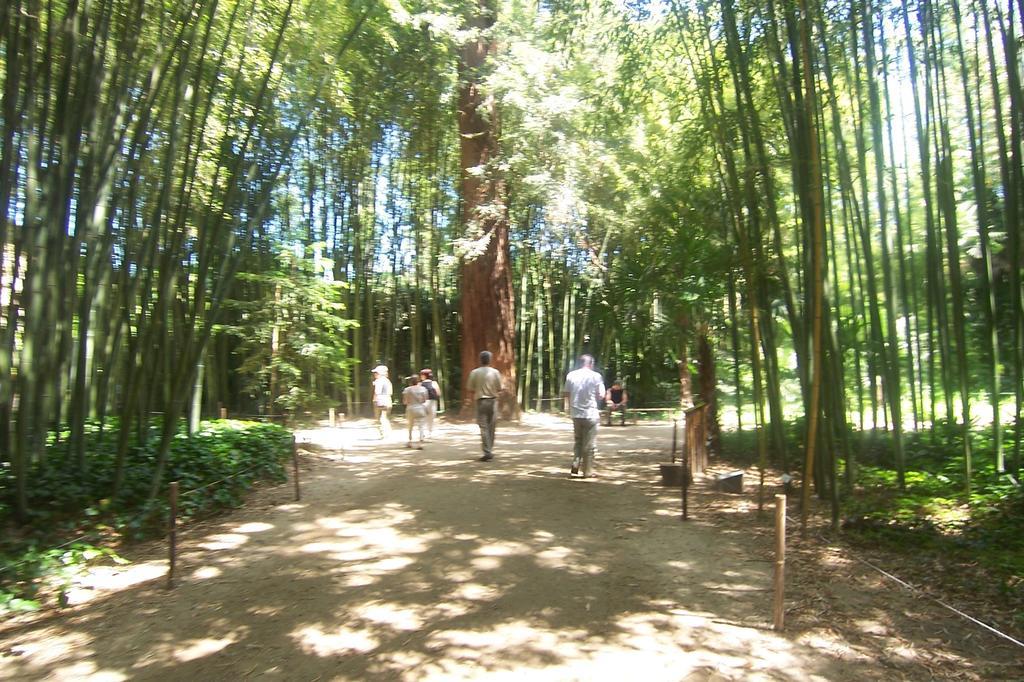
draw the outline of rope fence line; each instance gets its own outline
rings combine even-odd
[[[51,548],[46,551],[52,551],[62,549],[71,545],[88,540],[95,539],[101,536],[97,533],[88,533]],[[32,560],[24,560],[16,563],[7,563],[0,567],[0,575],[13,569],[28,565],[35,562]]]
[[[986,623],[910,584],[889,572],[864,559],[845,546],[844,551],[852,558],[916,595],[920,595],[969,622],[1023,649],[1024,643]],[[167,589],[173,589],[176,564],[177,514],[178,499],[257,470],[261,467],[254,467],[180,493],[177,480],[169,484],[170,511],[168,527],[169,561],[167,580]],[[297,450],[297,442],[293,438],[292,449],[293,471],[296,501],[301,499]],[[61,549],[86,540],[100,537],[98,533],[88,533],[54,547],[49,551]],[[777,567],[775,582],[776,601],[782,599],[782,569]],[[776,602],[774,610],[774,629],[782,630],[781,606]],[[31,563],[31,559],[16,563],[0,566],[0,574]],[[782,539],[778,540],[782,548],[776,550],[784,567],[785,520],[782,520]],[[676,431],[679,419],[673,419],[673,459],[676,447]],[[832,543],[820,533],[814,533],[815,538],[827,545]],[[785,510],[785,496],[779,495],[777,499],[777,506],[781,498],[782,509]],[[683,518],[686,518],[686,496],[684,491],[683,504]],[[795,520],[783,512],[780,516],[795,524]],[[687,477],[684,472],[684,490]],[[777,515],[776,526],[780,523]]]
[[[101,539],[104,535],[99,532],[90,532],[69,540],[54,547],[48,548],[44,551],[53,551],[62,549],[72,545],[90,540]],[[27,559],[18,562],[5,564],[0,567],[0,575],[11,570],[34,563],[35,561],[31,559]],[[127,521],[124,525],[129,525],[144,518],[147,514],[140,514]]]
[[[850,555],[859,562],[871,568],[890,580],[894,581],[910,591],[918,594],[922,594],[930,600],[972,623],[1024,649],[1024,643],[1007,634],[1002,632],[995,628],[951,605],[922,591],[908,583],[867,561],[851,553]]]
[[[959,616],[964,619],[1017,646],[1024,649],[1024,642],[1017,639],[949,604],[933,596],[859,556],[849,548],[844,546],[843,549],[846,554],[858,562],[872,569],[887,579],[892,581],[914,594],[919,595]],[[812,536],[828,546],[833,544],[825,536],[815,531]],[[797,520],[787,514],[786,518],[796,526]]]
[[[236,477],[256,471],[263,467],[257,466],[249,469],[231,474],[221,479],[207,483],[195,488],[190,489],[179,494],[179,498],[201,491],[218,484],[226,482]]]
[[[180,498],[239,476],[256,470],[261,467],[252,467],[250,469],[232,474],[221,479],[187,491],[179,495],[177,481],[171,482],[169,490],[170,504],[170,513],[168,523],[168,560],[167,589],[173,589],[177,557],[177,503]],[[299,501],[301,497],[298,458],[298,441],[292,436],[292,454],[293,476],[295,491],[295,501]]]
[[[257,471],[262,466],[257,466],[231,474],[222,478],[179,493],[179,481],[171,481],[168,486],[169,512],[168,528],[169,554],[168,588],[172,588],[176,558],[177,519],[178,505],[180,499],[219,484],[224,483],[239,476]],[[299,478],[297,447],[297,443],[293,438],[292,449],[293,477],[295,488],[295,500],[299,502],[301,494]],[[90,532],[46,550],[51,551],[59,550],[77,543],[101,538],[103,534],[96,532]],[[31,558],[14,563],[8,563],[0,566],[0,575],[12,570],[35,563]],[[123,525],[130,525],[134,522],[145,518],[150,513],[144,513],[136,516]]]
[[[786,505],[786,495],[776,495],[775,534],[775,566],[773,580],[773,629],[781,631],[783,627],[784,611],[783,605],[785,557],[786,520],[795,525],[797,520],[785,513]],[[1023,649],[1023,642],[974,617],[960,609],[933,596],[859,556],[848,547],[842,547],[847,555],[916,595],[920,595],[969,622]],[[675,463],[677,447],[677,431],[680,421],[685,422],[685,418],[673,418],[672,456]],[[687,477],[684,470],[682,485],[683,489],[683,519],[687,519]],[[812,535],[821,542],[827,545],[833,544],[819,532]],[[687,450],[684,444],[682,456],[686,458]]]
[[[261,421],[286,420],[302,417],[314,417],[319,413],[311,411],[307,411],[285,414],[241,414],[233,415],[229,413],[227,408],[220,408],[219,419],[227,419]],[[647,413],[680,411],[684,409],[677,402],[662,406],[657,405],[632,407],[627,408],[627,412],[636,413]],[[564,400],[563,396],[536,398],[524,401],[521,406],[525,409],[529,409],[531,405],[542,403],[562,404]],[[344,420],[346,416],[358,416],[357,412],[346,413],[334,408],[329,408],[327,420],[334,427],[336,420]],[[349,408],[374,405],[373,401],[358,401],[344,404]],[[392,407],[400,410],[404,407],[399,403],[395,403]],[[444,414],[448,410],[439,408],[436,414]],[[446,401],[450,404],[458,405],[458,402]],[[563,408],[558,410],[558,412],[564,412]],[[600,408],[603,413],[606,408]]]

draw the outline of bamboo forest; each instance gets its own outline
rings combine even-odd
[[[530,672],[542,679],[1009,679],[1024,675],[1024,494],[1019,487],[1024,446],[1024,1],[1010,0],[3,0],[0,24],[0,678],[45,679],[472,679]],[[88,587],[100,568],[125,577],[148,561],[160,570],[119,588]],[[108,642],[103,618],[137,625],[132,647]],[[366,615],[367,603],[412,617],[411,630]],[[858,569],[870,572],[843,596],[824,587]],[[695,663],[702,645],[747,661]],[[241,537],[239,547],[212,557],[209,538]],[[244,609],[235,583],[265,586]],[[300,607],[299,584],[320,594],[322,604]],[[414,583],[445,619],[402,591]],[[215,611],[189,625],[189,599]],[[678,481],[658,480],[658,463],[681,467]],[[793,557],[782,577],[786,509]],[[203,637],[221,643],[200,654],[181,648]],[[477,366],[500,375],[501,391],[491,391]],[[698,626],[659,603],[709,618]],[[162,605],[164,573],[179,606]],[[576,390],[584,369],[600,389]],[[775,570],[774,632],[767,594]],[[827,625],[832,647],[812,644]],[[627,622],[644,644],[626,645]]]

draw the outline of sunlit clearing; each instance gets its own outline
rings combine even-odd
[[[424,624],[423,618],[412,609],[397,607],[393,605],[378,603],[374,603],[352,609],[347,612],[363,619],[401,631],[411,631],[421,629]]]
[[[196,569],[192,575],[194,579],[203,580],[214,578],[220,576],[222,573],[221,569],[213,566],[206,566]]]
[[[143,563],[125,566],[96,566],[81,575],[67,592],[68,603],[73,605],[86,603],[102,593],[119,590],[139,584],[165,576],[167,571],[167,565],[165,561],[151,561]]]
[[[217,534],[210,536],[206,541],[199,544],[200,547],[209,550],[223,550],[236,548],[248,542],[250,538],[246,535],[235,533],[227,533],[225,534]]]
[[[828,653],[846,660],[855,661],[867,664],[876,662],[876,658],[869,653],[860,651],[844,642],[838,640],[831,636],[821,636],[811,631],[799,637],[798,642],[814,649]]]
[[[415,536],[408,535],[393,527],[414,519],[414,515],[397,505],[389,505],[382,510],[376,510],[372,517],[367,510],[356,510],[341,517],[324,517],[317,520],[317,526],[334,531],[338,539],[326,541],[319,540],[302,544],[298,547],[298,551],[309,554],[326,554],[334,560],[347,562],[346,568],[354,573],[360,571],[369,575],[399,570],[414,562],[406,555],[419,554],[428,550],[432,544],[443,538],[440,533],[426,533]],[[362,584],[357,576],[353,575],[349,577],[349,585]],[[360,565],[354,562],[368,562]]]
[[[485,601],[491,601],[500,597],[501,593],[496,587],[483,585],[476,583],[469,583],[457,587],[446,597],[446,601],[468,601],[472,602]]]
[[[764,592],[765,588],[763,586],[745,585],[740,585],[732,583],[726,583],[706,582],[702,584],[702,588],[709,591],[726,592],[733,592],[737,593],[744,592]]]
[[[532,426],[538,426],[560,430],[571,430],[573,426],[571,421],[564,417],[558,415],[547,413],[524,413],[521,418],[521,422],[525,425]]]
[[[558,546],[548,548],[538,553],[535,558],[540,567],[558,569],[567,567],[575,562],[576,552],[570,548],[562,546]]]
[[[604,572],[605,568],[601,565],[584,563],[582,556],[575,550],[562,546],[548,548],[536,554],[534,558],[539,567],[564,570],[571,574],[582,575],[596,575]]]
[[[379,576],[356,572],[352,572],[345,576],[341,583],[343,585],[350,588],[367,587],[376,583],[380,580]]]
[[[375,574],[399,571],[409,566],[414,563],[414,559],[406,557],[393,557],[395,558],[384,559],[379,561],[355,566],[353,570],[365,571],[370,574]]]
[[[183,643],[182,647],[177,649],[174,653],[174,658],[180,662],[187,662],[208,656],[217,652],[236,642],[236,636],[232,634],[226,637],[218,639],[206,638]]]
[[[318,429],[307,429],[295,431],[296,440],[297,444],[311,444],[327,450],[343,451],[349,448],[355,435],[350,428],[320,428]]]
[[[444,657],[434,659],[417,669],[416,679],[561,680],[596,678],[615,680],[722,679],[776,679],[775,672],[800,670],[801,661],[795,656],[790,642],[755,629],[733,625],[679,609],[666,612],[625,614],[616,620],[614,630],[596,634],[588,628],[554,627],[551,614],[505,622],[483,630],[452,630],[432,632],[424,646],[430,651],[445,651]],[[514,669],[499,663],[516,660]],[[823,679],[811,674],[799,679]]]
[[[856,626],[863,632],[875,635],[886,635],[889,631],[885,625],[875,620],[862,619],[855,621]]]
[[[89,682],[119,682],[129,679],[127,676],[119,672],[106,670],[98,670],[96,664],[92,661],[81,661],[68,666],[61,666],[53,679],[71,680]]]
[[[290,635],[304,652],[324,657],[348,654],[366,653],[376,648],[379,644],[379,640],[366,632],[358,629],[343,628],[335,631],[327,632],[316,626],[307,626]]]
[[[500,543],[490,543],[474,550],[475,554],[483,556],[498,556],[527,555],[531,554],[533,550],[528,545],[517,542],[502,542]]]
[[[392,503],[370,509],[352,510],[338,517],[334,517],[338,525],[332,526],[341,529],[346,529],[350,532],[338,534],[358,535],[363,533],[363,529],[351,528],[355,524],[359,524],[368,529],[380,529],[410,521],[415,520],[416,514],[399,504]],[[318,520],[319,525],[327,525],[322,521]]]
[[[234,529],[234,532],[239,533],[257,533],[266,531],[274,528],[275,527],[271,524],[260,522],[250,522],[242,525]]]
[[[43,667],[53,665],[65,659],[72,657],[74,652],[87,651],[89,645],[86,635],[82,632],[70,634],[58,634],[50,632],[46,638],[41,640],[37,639],[28,642],[15,644],[3,652],[4,656],[8,655],[21,657],[27,660],[31,660],[35,666]]]
[[[431,637],[433,646],[443,646],[449,658],[481,659],[496,651],[519,648],[526,646],[533,650],[543,649],[552,652],[557,652],[566,642],[584,635],[583,631],[545,631],[537,628],[537,624],[529,621],[521,620],[497,625],[485,632],[477,631],[449,631],[437,633]]]
[[[494,557],[478,557],[473,559],[469,562],[472,567],[479,571],[489,571],[499,569],[503,563],[501,559]]]
[[[454,569],[447,572],[446,577],[449,581],[456,583],[467,582],[473,580],[476,574],[475,572],[467,569]]]
[[[350,521],[341,519],[336,517],[322,517],[315,520],[315,525],[309,524],[303,524],[295,526],[297,530],[311,530],[318,526],[326,529],[341,529],[349,527],[351,523]]]

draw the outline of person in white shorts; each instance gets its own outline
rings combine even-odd
[[[392,383],[388,377],[389,369],[383,365],[379,365],[371,370],[373,377],[372,387],[373,395],[374,416],[377,423],[379,434],[382,440],[387,438],[391,434],[390,411],[392,407],[393,391]]]
[[[415,446],[418,450],[423,448],[424,434],[424,424],[427,413],[426,403],[428,399],[427,389],[420,385],[419,375],[413,375],[407,378],[408,386],[403,390],[402,401],[406,408],[406,417],[408,428],[407,448],[414,448],[412,436],[414,426],[418,426],[419,432],[419,443]]]
[[[432,370],[428,368],[425,368],[420,371],[420,385],[427,390],[428,398],[426,405],[426,430],[428,440],[433,438],[433,434],[434,422],[439,404],[440,392],[440,386],[434,378]]]

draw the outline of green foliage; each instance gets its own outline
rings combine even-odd
[[[1024,493],[1009,476],[995,471],[989,456],[972,478],[972,493],[968,500],[964,494],[964,464],[959,447],[960,429],[938,427],[932,431],[912,434],[907,447],[909,467],[904,491],[898,489],[895,471],[885,466],[865,464],[858,467],[857,489],[843,503],[846,528],[856,541],[884,547],[903,553],[911,550],[945,563],[972,566],[971,589],[992,591],[994,599],[1024,605],[1024,536],[1020,532],[1024,519]],[[987,448],[990,430],[972,431],[972,438],[982,448]]]
[[[103,559],[121,564],[128,563],[111,549],[85,542],[75,542],[68,545],[54,548],[44,549],[34,544],[19,554],[11,556],[0,554],[5,570],[0,575],[0,616],[14,612],[35,610],[41,606],[41,592],[44,588],[54,591],[60,604],[64,606],[66,593],[75,579],[91,564]]]
[[[59,599],[81,567],[100,559],[120,560],[108,545],[156,536],[166,528],[168,505],[167,499],[146,500],[156,461],[156,444],[150,441],[129,454],[121,495],[115,500],[108,498],[114,478],[116,429],[93,427],[89,431],[88,470],[80,472],[59,442],[50,444],[44,464],[39,465],[29,479],[30,523],[16,528],[10,516],[14,482],[8,470],[0,470],[0,527],[11,530],[0,539],[0,611],[36,608],[40,590],[56,591]],[[190,437],[183,431],[175,437],[170,453],[166,479],[179,481],[179,518],[186,519],[239,505],[248,489],[258,480],[283,481],[285,477],[284,460],[291,454],[293,438],[284,428],[267,424],[222,420],[202,423],[202,428]],[[72,543],[58,544],[70,536],[80,538]]]
[[[272,401],[275,412],[318,410],[332,404],[330,389],[348,381],[352,361],[348,355],[347,331],[357,323],[345,318],[344,284],[330,279],[330,262],[317,256],[317,248],[311,246],[301,258],[292,248],[280,247],[272,266],[260,273],[241,273],[238,278],[253,285],[253,296],[230,302],[229,306],[237,312],[237,322],[219,327],[217,331],[235,336],[239,343],[237,351],[242,360],[239,372],[247,378],[245,388],[261,402]]]

